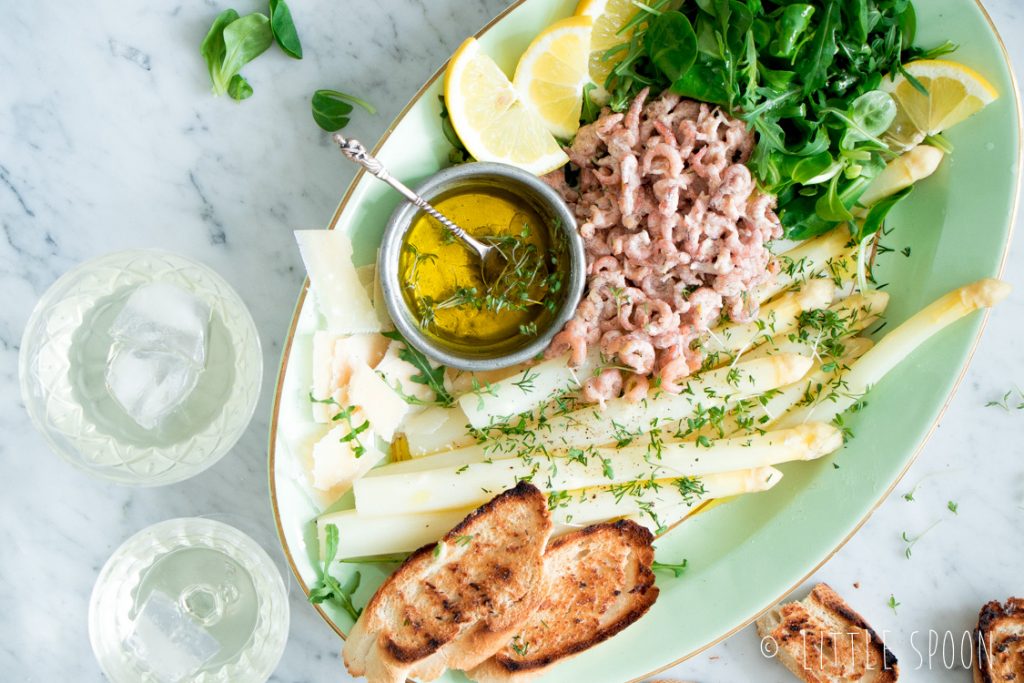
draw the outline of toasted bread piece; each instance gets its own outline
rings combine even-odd
[[[544,556],[543,586],[537,590],[546,596],[529,618],[492,658],[467,673],[468,677],[481,683],[520,682],[532,678],[548,668],[613,636],[643,616],[659,596],[651,566],[653,560],[652,535],[647,529],[631,521],[623,521],[594,525],[552,540]]]
[[[543,570],[543,555],[552,526],[544,495],[532,485],[522,482],[471,513],[438,543],[425,546],[412,554],[385,582],[368,603],[349,636],[343,650],[344,661],[351,675],[366,676],[370,683],[403,683],[409,677],[433,681],[447,668],[468,669],[480,663],[508,641],[543,596],[537,590]]]
[[[850,608],[838,594],[826,584],[820,583],[814,587],[805,600],[780,605],[770,610],[757,621],[757,631],[762,638],[772,637],[777,648],[777,658],[801,680],[810,683],[890,683],[898,680],[899,672],[896,658],[886,647],[878,635],[857,612]]]
[[[1009,598],[1003,605],[995,600],[984,605],[979,614],[978,625],[974,634],[975,642],[974,679],[975,683],[993,683],[1005,681],[1024,681],[1024,598]]]

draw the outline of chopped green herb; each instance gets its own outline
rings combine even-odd
[[[897,608],[900,604],[891,593],[888,602],[888,606],[893,610],[894,614],[897,613]]]
[[[943,520],[939,519],[915,537],[911,538],[906,531],[901,533],[901,537],[905,544],[905,557],[909,560],[912,555],[912,549],[917,542],[922,538]]]
[[[947,509],[954,514],[958,514],[958,503],[951,500],[947,504]]]
[[[512,640],[511,647],[515,653],[521,657],[525,657],[529,649],[529,643],[522,641],[521,636],[517,634]]]

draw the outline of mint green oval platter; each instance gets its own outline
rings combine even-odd
[[[802,582],[842,546],[892,490],[932,432],[963,375],[983,326],[984,317],[978,313],[942,331],[872,390],[867,407],[848,420],[856,437],[833,458],[784,466],[785,480],[768,492],[746,496],[692,518],[657,540],[658,557],[665,561],[689,560],[689,570],[681,578],[659,577],[661,596],[648,615],[619,635],[555,669],[541,680],[621,683],[642,678],[693,655],[745,626]],[[978,115],[947,133],[956,151],[894,211],[888,224],[895,228],[886,241],[895,251],[881,256],[876,273],[893,297],[886,316],[891,327],[950,289],[1001,272],[1014,219],[1020,170],[1021,121],[1017,94],[1005,51],[990,19],[976,0],[917,0],[919,44],[927,46],[951,39],[962,47],[951,57],[976,69],[996,87],[1001,97]],[[285,345],[270,431],[269,470],[272,505],[284,551],[304,592],[316,579],[316,539],[312,521],[318,513],[301,483],[302,471],[286,445],[309,428],[310,337],[320,321],[303,288]],[[438,96],[443,90],[443,67],[425,85],[387,131],[375,153],[395,175],[415,184],[445,166],[449,147],[440,130]],[[549,24],[572,13],[576,0],[520,0],[477,34],[485,51],[509,74],[532,37]],[[371,263],[386,220],[397,203],[395,194],[361,172],[342,200],[329,226],[353,234],[357,263]],[[387,566],[364,565],[356,604],[363,604],[387,575]],[[329,605],[316,608],[341,637],[353,626],[350,617]],[[461,674],[448,673],[441,681],[465,681]],[[911,247],[909,259],[899,251]]]

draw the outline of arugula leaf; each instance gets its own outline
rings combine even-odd
[[[302,59],[303,55],[302,48],[290,10],[285,0],[269,0],[271,26],[273,34],[282,50],[287,54],[296,59]]]
[[[352,596],[359,587],[361,580],[361,574],[356,571],[344,585],[331,575],[330,566],[336,560],[339,538],[337,526],[333,524],[327,524],[325,531],[325,543],[323,566],[317,568],[318,574],[318,582],[311,587],[309,594],[309,602],[317,604],[329,601],[335,604],[347,612],[354,621],[358,619],[363,609],[354,607]]]
[[[328,132],[334,132],[343,128],[350,122],[349,115],[353,110],[353,105],[359,105],[371,114],[375,114],[376,110],[371,104],[355,96],[342,92],[334,90],[321,89],[316,91],[311,98],[312,114],[313,118],[319,127]]]
[[[912,185],[899,192],[880,200],[869,208],[867,215],[859,227],[856,238],[858,242],[875,235],[881,228],[887,216],[897,204],[913,191]]]
[[[824,15],[822,20],[814,34],[797,61],[796,67],[803,77],[804,85],[803,94],[807,96],[825,86],[828,80],[828,73],[838,48],[836,43],[835,36],[839,23],[839,11],[835,0],[825,0]]]
[[[580,119],[581,125],[586,125],[595,121],[600,115],[601,109],[600,105],[593,101],[590,93],[598,87],[592,83],[587,83],[583,89],[583,99]]]
[[[435,399],[438,404],[446,407],[452,405],[455,399],[444,386],[445,366],[433,366],[425,355],[410,345],[401,334],[396,331],[381,332],[384,337],[403,343],[403,347],[398,353],[400,359],[410,363],[419,371],[411,377],[411,381],[428,387],[435,393]]]

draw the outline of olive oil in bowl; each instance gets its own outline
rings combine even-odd
[[[534,336],[551,321],[564,282],[566,261],[565,241],[559,232],[550,232],[543,216],[519,197],[501,188],[473,185],[453,190],[435,202],[436,208],[479,239],[496,245],[505,257],[505,266],[489,284],[483,281],[478,257],[459,243],[449,231],[427,214],[419,215],[405,235],[400,260],[400,276],[403,296],[422,330],[448,345],[491,348]]]
[[[400,332],[413,346],[445,365],[472,370],[509,366],[540,354],[573,313],[583,290],[583,250],[572,215],[556,193],[534,176],[502,164],[475,163],[442,171],[419,190],[434,207],[476,238],[497,246],[506,261],[500,272],[482,277],[480,259],[434,218],[412,207],[401,207],[394,213],[385,233],[378,266],[389,310]]]

